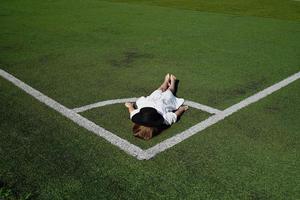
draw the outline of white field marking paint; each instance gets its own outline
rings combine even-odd
[[[221,112],[222,111],[215,108],[209,107],[209,106],[198,103],[192,101],[186,100],[184,103],[184,104],[197,109],[207,112],[211,114],[216,114]]]
[[[112,100],[108,100],[95,103],[89,105],[81,106],[83,107],[74,108],[73,111],[79,113],[79,112],[83,112],[91,109],[104,106],[109,105],[120,103],[130,102],[134,102],[138,99],[134,97],[132,98],[116,99]],[[221,112],[220,110],[214,108],[201,104],[191,101],[186,100],[184,103],[184,104],[197,109],[207,112],[211,114],[215,114]]]
[[[101,137],[102,137],[114,145],[125,151],[127,153],[131,155],[140,159],[143,159],[144,151],[140,148],[119,137],[99,126],[87,119],[78,114],[70,109],[69,109],[52,99],[43,94],[10,74],[1,69],[0,70],[0,76],[9,81],[21,89],[41,102],[52,108],[71,120],[80,126],[83,127]]]
[[[116,99],[112,100],[108,100],[95,103],[91,104],[76,108],[73,109],[74,112],[78,113],[82,112],[95,108],[104,106],[113,104],[122,103],[130,102],[134,102],[138,99],[134,97],[132,98]]]
[[[212,125],[220,121],[241,109],[253,103],[258,101],[263,98],[284,87],[300,78],[300,72],[299,72],[269,87],[249,97],[217,114],[212,116],[205,120],[182,132],[148,149],[146,151],[145,155],[147,155],[147,160],[153,157],[157,154],[166,150],[188,138],[203,130]]]
[[[287,78],[282,81],[267,88],[224,110],[195,125],[192,127],[160,143],[146,150],[142,150],[142,149],[136,146],[106,130],[83,117],[72,110],[67,108],[50,98],[29,86],[15,77],[0,69],[0,76],[6,79],[30,95],[54,109],[74,122],[90,131],[91,131],[107,140],[111,143],[117,146],[129,154],[135,157],[140,160],[146,159],[146,160],[150,159],[159,153],[164,151],[201,131],[243,108],[263,98],[295,81],[300,78],[300,72],[297,73]]]

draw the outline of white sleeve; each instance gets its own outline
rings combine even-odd
[[[131,112],[130,113],[130,119],[132,119],[132,118],[135,114],[139,112],[139,109],[136,109]]]
[[[172,112],[169,112],[167,113],[163,116],[165,120],[165,124],[168,125],[170,125],[176,122],[177,120],[177,115],[176,114]]]

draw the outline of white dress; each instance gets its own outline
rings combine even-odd
[[[152,94],[146,97],[142,96],[136,101],[137,109],[136,109],[130,113],[131,120],[133,116],[140,111],[141,108],[147,107],[151,107],[155,109],[163,116],[164,120],[164,124],[169,125],[176,122],[177,120],[177,115],[173,112],[172,111],[176,110],[184,103],[184,99],[175,97],[171,91],[169,90],[165,90],[167,91],[163,92],[160,90],[155,90]]]

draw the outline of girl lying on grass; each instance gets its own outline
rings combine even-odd
[[[162,85],[149,96],[145,97],[140,97],[136,102],[136,109],[133,103],[126,102],[125,105],[127,107],[130,114],[130,119],[134,122],[133,130],[134,136],[147,140],[151,139],[155,135],[156,135],[166,127],[176,122],[178,117],[182,115],[187,109],[188,111],[188,106],[183,106],[184,99],[175,97],[174,95],[176,79],[174,75],[167,74]]]

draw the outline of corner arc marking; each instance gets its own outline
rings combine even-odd
[[[176,135],[159,143],[152,147],[146,150],[143,150],[137,146],[130,143],[126,140],[121,138],[99,126],[78,114],[76,111],[81,112],[89,106],[94,105],[89,109],[96,107],[108,105],[110,104],[121,103],[128,101],[135,101],[137,98],[118,99],[101,102],[73,109],[73,110],[66,107],[35,89],[8,73],[1,69],[0,70],[0,76],[7,80],[39,101],[45,104],[71,120],[80,126],[98,135],[127,153],[130,155],[135,157],[140,160],[147,160],[152,158],[156,155],[168,149],[216,123],[222,120],[243,108],[258,101],[263,98],[299,79],[300,77],[300,71],[275,84],[237,103],[222,111],[216,110],[210,110],[216,115],[213,115],[207,119]],[[197,109],[202,108],[208,110],[205,105],[199,104],[191,101],[187,101],[186,104]],[[208,108],[215,109],[210,107]]]
[[[130,102],[134,102],[139,98],[133,97],[132,98],[128,98],[116,99],[102,101],[76,108],[72,109],[74,112],[78,113],[86,111],[94,108],[121,103]],[[215,108],[209,107],[209,106],[198,103],[192,101],[186,100],[184,103],[184,104],[194,108],[200,110],[207,112],[211,114],[216,114],[221,112],[222,111]]]

